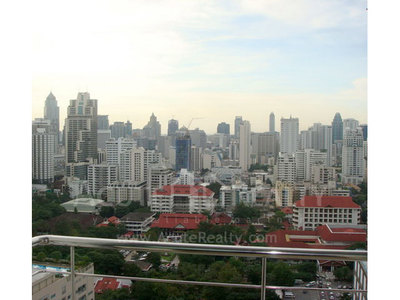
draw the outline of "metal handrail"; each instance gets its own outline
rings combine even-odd
[[[318,288],[266,286],[266,263],[268,258],[303,260],[330,260],[353,261],[367,261],[367,251],[363,250],[343,250],[321,249],[286,248],[274,247],[242,246],[223,245],[161,242],[110,239],[49,235],[45,235],[32,238],[32,247],[43,245],[70,246],[70,261],[71,271],[61,271],[41,270],[35,273],[43,272],[68,274],[72,276],[72,300],[75,300],[74,289],[74,281],[75,276],[93,277],[107,277],[153,282],[197,285],[261,289],[261,295],[260,299],[265,299],[265,293],[266,289],[303,290],[317,290],[321,291],[327,289]],[[172,252],[182,254],[247,257],[258,257],[262,259],[262,264],[261,285],[225,283],[217,282],[206,282],[137,277],[84,273],[75,272],[75,254],[74,247],[97,248],[103,249],[130,250],[156,252]],[[366,290],[334,289],[329,290],[354,293],[366,293]]]
[[[47,235],[34,237],[32,240],[32,246],[43,245],[47,245],[70,246],[92,248],[115,249],[119,250],[123,249],[132,250],[154,252],[173,252],[181,254],[224,256],[257,257],[261,257],[283,259],[298,259],[329,260],[358,261],[367,261],[367,251],[363,250],[310,249],[296,248],[267,247],[253,246],[241,246],[208,244],[180,243],[165,242],[143,241],[96,238],[65,236]]]

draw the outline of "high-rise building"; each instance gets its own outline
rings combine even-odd
[[[275,132],[275,116],[273,112],[271,112],[269,116],[269,132]]]
[[[348,118],[343,120],[343,139],[344,137],[344,132],[345,134],[346,129],[355,130],[359,127],[359,121],[352,118]]]
[[[332,142],[334,143],[338,140],[343,140],[343,122],[340,113],[337,112],[334,117],[334,118],[332,122]]]
[[[109,130],[109,122],[108,115],[99,115],[97,116],[98,124],[98,130]]]
[[[320,165],[316,165],[312,166],[311,171],[311,182],[314,184],[319,184],[330,185],[332,182],[332,185],[336,186],[336,172],[334,167],[328,167],[321,164]]]
[[[278,171],[278,175],[277,177],[278,181],[282,181],[286,182],[293,183],[296,181],[296,159],[294,155],[292,154],[284,153],[280,153],[278,158],[277,167]]]
[[[158,164],[162,162],[161,153],[157,152],[154,150],[146,150],[141,147],[134,147],[134,148],[124,151],[120,155],[120,180],[123,181],[129,180],[137,182],[145,181],[147,180],[148,172],[149,167],[153,164]]]
[[[191,164],[190,162],[191,170],[194,171],[199,171],[203,168],[202,163],[202,152],[203,154],[202,148],[196,147],[197,146],[192,146],[191,149]]]
[[[125,126],[124,122],[117,121],[119,122],[114,122],[110,127],[111,133],[111,137],[117,139],[121,137],[125,137]]]
[[[318,165],[328,166],[328,156],[326,152],[322,152],[311,149],[307,149],[303,150],[298,150],[295,155],[296,161],[296,181],[311,181],[311,172],[313,166]]]
[[[125,136],[126,138],[130,138],[134,136],[133,135],[132,123],[128,120],[125,124]]]
[[[111,126],[110,124],[111,136],[112,137],[116,139],[117,139],[121,137],[132,138],[132,123],[129,121],[125,122],[127,123],[121,122],[114,122]]]
[[[92,160],[94,161],[97,157],[97,100],[90,99],[90,95],[87,91],[82,93],[78,93],[77,99],[71,100],[67,112],[67,118],[65,121],[65,143],[66,163],[82,162]]]
[[[132,202],[137,202],[144,206],[145,204],[145,195],[146,183],[145,181],[141,182],[125,181],[117,181],[112,183],[107,186],[107,202],[115,203],[116,204],[127,201]]]
[[[294,200],[295,189],[293,183],[281,181],[277,181],[275,185],[275,203],[277,207],[292,207]]]
[[[150,200],[150,196],[155,190],[167,185],[171,185],[174,177],[174,173],[172,169],[168,168],[164,165],[160,164],[154,164],[149,166],[148,173],[147,181],[148,193],[148,200]]]
[[[105,149],[106,147],[106,142],[111,139],[111,130],[99,130],[101,129],[97,130],[97,148],[100,149]]]
[[[219,200],[220,204],[224,211],[228,212],[230,214],[233,212],[235,207],[241,203],[249,206],[253,206],[256,202],[256,196],[257,192],[255,188],[242,183],[236,183],[232,185],[223,185],[220,190]]]
[[[157,140],[161,135],[161,124],[157,121],[157,117],[156,117],[153,112],[152,115],[151,114],[150,119],[146,126],[143,128],[143,132],[144,136],[145,137]]]
[[[119,165],[120,163],[120,157],[123,152],[131,149],[135,147],[136,146],[136,142],[132,139],[120,138],[116,139],[111,139],[106,142],[106,156],[107,162],[108,164]]]
[[[280,145],[280,152],[284,153],[293,154],[295,153],[298,147],[299,125],[299,119],[290,117],[289,119],[281,118],[281,122]]]
[[[181,185],[194,185],[195,178],[194,173],[189,171],[186,169],[181,169],[179,173],[178,184]]]
[[[237,116],[235,117],[234,126],[234,134],[236,138],[239,138],[240,127],[240,123],[241,124],[243,120],[242,121],[242,116]]]
[[[179,124],[178,120],[172,119],[168,121],[168,136],[172,136],[175,135],[176,132],[179,128]]]
[[[268,158],[273,157],[276,159],[279,153],[279,134],[276,132],[266,132],[258,135],[257,152],[257,162],[260,164],[267,164]]]
[[[57,101],[54,95],[50,92],[45,101],[44,114],[44,119],[50,120],[50,128],[51,132],[56,134],[56,139],[58,145],[59,139],[59,108],[57,104]]]
[[[363,137],[364,141],[367,141],[368,137],[368,126],[367,124],[363,124],[359,126],[361,127],[363,133]]]
[[[229,159],[235,161],[239,160],[239,143],[238,139],[233,139],[230,141],[229,148]]]
[[[191,155],[191,139],[189,135],[185,135],[176,138],[175,157],[175,169],[180,172],[180,169],[191,169],[190,163]]]
[[[218,124],[217,129],[217,133],[225,134],[230,135],[230,125],[228,123],[222,122]]]
[[[38,183],[48,183],[53,182],[54,178],[54,155],[55,157],[54,145],[56,144],[56,140],[57,134],[53,132],[51,120],[39,119],[35,119],[32,123],[32,178],[33,182]]]
[[[353,130],[346,128],[344,135],[344,138],[342,152],[342,183],[345,184],[351,183],[352,184],[359,184],[363,181],[364,173],[364,151],[363,134],[361,128],[358,127],[357,129]]]
[[[118,180],[118,165],[110,165],[106,163],[101,164],[93,164],[88,167],[88,193],[99,198],[104,198],[107,194],[107,186],[114,182]]]
[[[207,136],[204,130],[199,130],[201,129],[197,128],[193,130],[191,130],[189,131],[190,135],[191,143],[194,147],[195,146],[205,149],[207,145]]]
[[[246,171],[249,169],[251,162],[250,158],[251,146],[251,129],[250,122],[248,121],[242,121],[239,128],[239,166],[243,169],[241,170]]]
[[[123,151],[120,155],[119,181],[130,181],[141,182],[145,180],[144,172],[145,164],[144,160],[145,158],[145,149],[141,147],[137,148],[136,147],[125,151]]]

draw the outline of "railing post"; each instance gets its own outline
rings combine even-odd
[[[265,300],[266,296],[266,279],[267,263],[267,259],[268,258],[264,257],[262,259],[262,264],[261,281],[261,295],[260,299],[263,300]]]
[[[74,300],[75,300],[75,251],[74,246],[71,246],[70,249],[70,260],[71,278],[71,288],[72,290],[71,295],[71,299]]]

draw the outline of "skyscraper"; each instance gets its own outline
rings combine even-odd
[[[343,137],[344,139],[344,134],[346,130],[346,129],[355,130],[359,127],[359,122],[356,120],[352,118],[348,118],[343,120]]]
[[[345,129],[343,145],[342,152],[342,183],[345,184],[351,183],[356,185],[360,184],[363,180],[364,172],[364,151],[363,134],[361,128],[357,128],[353,130],[349,128]]]
[[[108,130],[109,128],[109,122],[108,115],[99,115],[97,116],[98,124],[98,130]]]
[[[175,135],[176,132],[179,128],[179,124],[178,120],[177,120],[172,119],[168,121],[168,136],[172,136]]]
[[[363,124],[359,126],[362,128],[360,129],[362,129],[364,141],[367,141],[368,137],[368,126],[367,124]]]
[[[35,119],[32,123],[32,178],[33,182],[40,183],[51,183],[54,179],[54,146],[56,142],[56,133],[53,132],[52,127],[51,121],[46,119]]]
[[[234,126],[234,134],[236,138],[239,138],[239,132],[240,128],[239,127],[243,120],[242,121],[242,116],[237,116],[235,117]]]
[[[224,122],[220,123],[219,123],[217,127],[217,133],[225,134],[229,135],[230,133],[230,125]]]
[[[157,121],[157,117],[156,117],[153,112],[152,115],[151,114],[150,119],[146,126],[143,128],[143,132],[145,137],[157,140],[161,135],[161,124]]]
[[[269,132],[275,132],[275,116],[273,112],[271,112],[269,116]]]
[[[239,128],[239,165],[242,169],[243,171],[247,171],[250,166],[251,160],[250,162],[251,142],[250,144],[251,138],[251,129],[250,122],[248,121],[242,121]]]
[[[50,92],[45,101],[44,114],[44,119],[50,120],[50,130],[54,133],[56,134],[56,138],[57,144],[59,141],[59,108],[57,104],[57,101],[54,95]]]
[[[334,117],[333,121],[332,122],[332,140],[334,144],[337,140],[343,140],[343,122],[340,113],[337,112]]]
[[[190,136],[187,134],[183,136],[181,136],[176,138],[175,167],[176,170],[179,171],[182,169],[190,169],[191,151],[191,140]]]
[[[281,118],[281,129],[280,152],[284,153],[293,154],[296,152],[298,144],[299,126],[299,119],[290,117],[291,118],[287,119]]]
[[[91,159],[95,160],[97,157],[97,100],[93,99],[90,99],[90,94],[87,92],[79,93],[76,100],[70,100],[70,104],[67,111],[67,118],[65,121],[66,163],[83,162],[88,161]]]

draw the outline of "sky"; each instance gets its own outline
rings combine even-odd
[[[367,124],[367,1],[345,0],[238,0],[220,1],[202,0],[180,1],[173,0],[65,1],[37,1],[33,9],[32,38],[33,46],[32,117],[42,117],[45,99],[51,90],[60,105],[60,121],[63,125],[70,98],[75,100],[78,92],[89,92],[92,99],[98,99],[98,113],[109,115],[110,122],[131,120],[134,128],[143,128],[153,111],[161,123],[162,133],[166,133],[168,120],[174,118],[186,127],[194,117],[191,128],[199,127],[209,133],[215,133],[218,122],[230,123],[232,132],[235,115],[250,121],[252,132],[268,131],[268,117],[271,111],[275,113],[277,130],[281,117],[299,117],[301,131],[316,123],[330,124],[336,112],[340,112],[343,118],[353,118]]]

